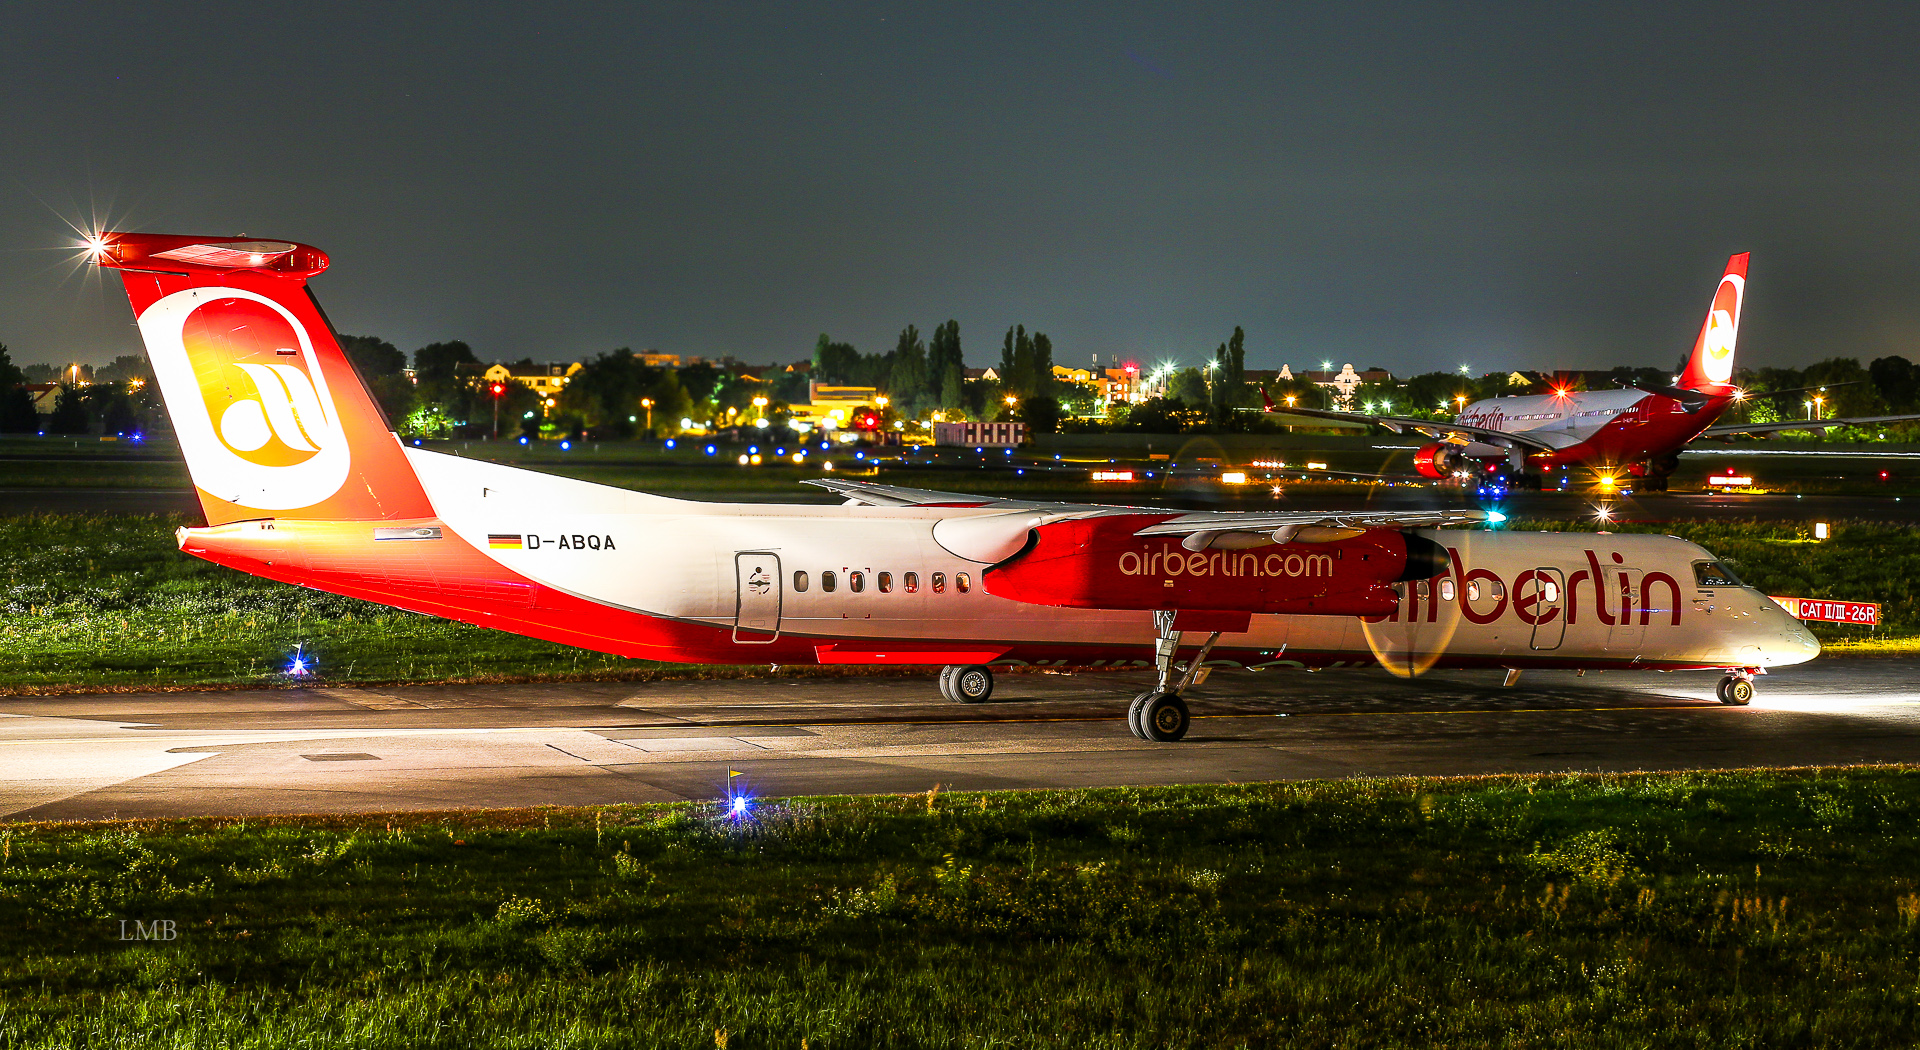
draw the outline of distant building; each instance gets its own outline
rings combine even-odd
[[[884,400],[877,387],[832,385],[809,381],[808,385],[809,395],[807,404],[790,404],[791,419],[797,424],[819,425],[826,429],[836,429],[847,425],[855,410],[865,407],[883,407]]]
[[[1027,441],[1027,424],[1014,422],[1000,423],[974,422],[935,422],[933,426],[934,445],[942,446],[1014,448]]]
[[[1357,371],[1349,362],[1337,372],[1322,370],[1309,370],[1294,374],[1289,367],[1284,364],[1275,378],[1282,382],[1303,381],[1333,392],[1335,403],[1343,410],[1352,410],[1355,391],[1363,384],[1385,384],[1394,382],[1392,374],[1384,370]]]
[[[41,415],[49,415],[54,411],[60,387],[58,383],[43,383],[39,384],[26,384],[24,388],[31,395],[35,412]]]
[[[495,364],[487,368],[483,374],[485,382],[516,382],[532,390],[543,399],[558,398],[571,377],[583,367],[578,361],[568,364],[552,364],[537,366],[532,370],[523,369],[516,371],[503,364]]]
[[[666,353],[652,350],[644,350],[633,353],[635,357],[641,360],[644,365],[657,368],[666,367],[677,368],[682,367],[682,355]],[[689,359],[688,363],[697,363],[699,358]]]
[[[985,368],[962,368],[963,379],[969,381],[985,380],[990,381],[1000,381],[1000,376],[995,368],[989,367]]]

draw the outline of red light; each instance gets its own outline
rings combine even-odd
[[[491,387],[492,396],[499,397],[504,394],[504,385],[499,383],[494,383]]]

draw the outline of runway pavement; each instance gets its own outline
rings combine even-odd
[[[927,676],[279,690],[0,698],[0,815],[16,820],[334,812],[657,801],[720,796],[729,770],[755,795],[1068,787],[1419,774],[1711,768],[1920,760],[1920,660],[1824,660],[1762,678],[1754,706],[1730,709],[1712,700],[1712,674],[1530,672],[1515,688],[1502,688],[1497,673],[1442,673],[1407,683],[1377,671],[1218,673],[1192,694],[1194,729],[1181,744],[1148,744],[1130,736],[1119,716],[1144,674],[1002,674],[992,703],[970,706],[941,701]]]
[[[1022,498],[1080,501],[1136,502],[1173,509],[1210,510],[1417,510],[1464,506],[1496,506],[1513,517],[1586,518],[1598,504],[1586,494],[1559,492],[1517,492],[1498,504],[1483,504],[1460,491],[1417,487],[1317,486],[1295,489],[1279,500],[1264,496],[1266,490],[1229,492],[1198,482],[1154,493],[1092,494],[1082,491],[1024,491]],[[1608,501],[1613,520],[1626,522],[1766,520],[1920,522],[1920,498],[1872,495],[1829,495],[1690,493],[1627,494]],[[191,489],[40,487],[36,488],[0,488],[0,514],[56,513],[179,514],[198,517],[199,505]],[[727,494],[726,499],[748,502],[835,502],[829,493],[796,486]],[[939,482],[965,491],[967,477]]]

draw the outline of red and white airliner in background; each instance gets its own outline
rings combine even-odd
[[[1920,419],[1918,414],[1714,426],[1725,410],[1749,395],[1730,382],[1750,255],[1742,252],[1729,259],[1689,359],[1674,386],[1497,397],[1470,403],[1450,422],[1288,407],[1287,413],[1379,425],[1395,432],[1417,432],[1437,439],[1415,452],[1415,470],[1431,479],[1493,471],[1522,488],[1541,488],[1544,477],[1559,468],[1586,467],[1609,481],[1664,491],[1667,477],[1677,468],[1680,449],[1698,437],[1874,424]],[[1759,395],[1769,397],[1803,392],[1788,390]],[[1277,410],[1269,397],[1265,409]]]
[[[1144,739],[1179,740],[1189,725],[1183,694],[1212,667],[1309,668],[1383,665],[1405,676],[1434,667],[1719,670],[1724,702],[1747,703],[1754,673],[1811,659],[1820,648],[1801,622],[1734,577],[1703,548],[1671,537],[1446,530],[1499,519],[1485,511],[1208,513],[995,499],[819,478],[844,504],[730,504],[670,499],[403,445],[354,371],[307,285],[329,262],[317,248],[281,241],[104,233],[90,246],[93,260],[121,275],[209,525],[179,530],[183,551],[255,575],[627,657],[708,663],[942,664],[941,691],[956,701],[986,700],[996,665],[1140,667],[1158,675],[1127,711],[1131,729]]]

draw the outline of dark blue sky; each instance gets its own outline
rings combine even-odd
[[[1914,5],[1698,4],[926,5],[80,5],[10,3],[0,12],[0,336],[19,361],[106,360],[138,343],[118,284],[75,275],[57,247],[93,215],[147,231],[278,236],[322,246],[335,264],[314,286],[340,328],[414,345],[461,337],[485,357],[566,359],[623,345],[760,360],[803,357],[821,330],[871,351],[890,347],[901,325],[960,320],[970,363],[990,360],[1010,323],[1048,331],[1064,364],[1095,353],[1196,360],[1243,324],[1250,366],[1341,360],[1399,370],[1671,364],[1689,346],[1727,254],[1755,252],[1741,356],[1744,364],[1802,364],[1826,356],[1920,355],[1920,9]]]

